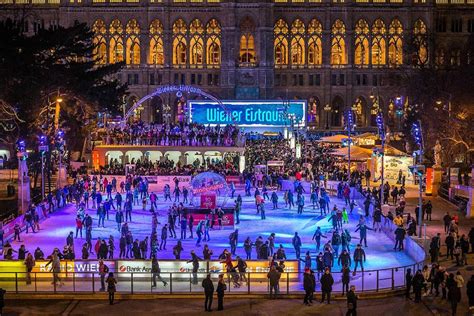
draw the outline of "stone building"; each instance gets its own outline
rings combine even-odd
[[[341,129],[343,122],[342,113],[346,107],[353,107],[359,130],[370,130],[375,124],[375,114],[382,109],[390,125],[395,128],[405,102],[402,89],[394,84],[395,80],[418,65],[433,66],[445,63],[460,64],[464,57],[463,49],[469,34],[474,32],[474,0],[214,0],[1,0],[0,18],[25,19],[25,31],[32,34],[41,28],[71,25],[76,22],[87,22],[96,34],[98,64],[126,61],[126,66],[119,75],[121,80],[129,84],[130,96],[124,107],[129,107],[138,99],[164,84],[179,84],[196,85],[222,99],[302,99],[307,100],[308,125],[314,130]],[[161,121],[176,114],[182,109],[184,100],[168,95],[162,98],[154,98],[136,111],[136,115],[147,121]],[[445,48],[450,40],[460,49]]]

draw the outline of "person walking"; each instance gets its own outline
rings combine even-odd
[[[114,301],[114,298],[116,290],[116,286],[117,282],[114,276],[113,272],[110,272],[108,276],[106,281],[107,285],[107,290],[109,294],[109,304],[112,305],[113,305]]]
[[[321,285],[322,297],[321,302],[322,304],[327,297],[327,304],[330,304],[330,301],[332,289],[332,285],[334,284],[334,280],[330,272],[329,268],[326,268],[324,273],[321,277],[320,281]]]
[[[405,277],[405,282],[406,286],[405,293],[405,298],[407,299],[411,299],[410,293],[411,291],[413,279],[413,277],[411,273],[411,268],[408,268]]]
[[[431,259],[431,263],[437,263],[438,261],[439,254],[441,243],[441,234],[439,233],[437,233],[437,235],[433,237],[432,237],[429,250]]]
[[[466,292],[468,299],[469,309],[471,312],[474,308],[474,275],[471,275],[471,277],[469,280],[466,285]]]
[[[223,306],[224,295],[226,290],[227,290],[227,287],[224,280],[224,275],[222,274],[219,275],[217,290],[216,289],[218,300],[218,309],[216,310],[220,311],[224,309]]]
[[[357,314],[357,310],[356,312],[357,306],[358,295],[355,292],[355,286],[353,285],[351,285],[350,290],[347,294],[347,307],[348,309],[346,313],[346,316],[356,316]]]
[[[422,294],[422,290],[424,287],[425,280],[421,270],[417,270],[417,271],[414,277],[413,278],[413,282],[412,284],[415,295],[415,303],[420,303],[421,301]]]
[[[214,287],[213,283],[211,279],[211,274],[207,274],[206,278],[202,280],[202,286],[204,289],[205,297],[204,308],[205,306],[205,311],[209,312],[212,311],[212,303],[213,299]]]
[[[457,306],[461,299],[461,287],[459,287],[456,279],[457,275],[456,276],[456,277],[451,273],[448,278],[446,285],[448,289],[448,300],[451,304],[451,308],[452,314],[453,316],[456,315],[457,310]],[[460,271],[456,272],[460,275]]]
[[[267,278],[269,279],[270,287],[270,299],[277,299],[277,296],[279,292],[279,281],[281,276],[280,272],[276,270],[276,266],[272,265],[269,272],[267,274]]]
[[[312,293],[314,289],[314,286],[309,268],[306,268],[305,270],[303,282],[303,287],[305,291],[305,294],[303,304],[309,306],[311,306],[310,300]]]

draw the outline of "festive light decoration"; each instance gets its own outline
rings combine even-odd
[[[354,115],[352,109],[347,109],[345,113],[345,128],[348,132],[352,132],[353,131],[355,126]]]
[[[385,140],[386,136],[385,126],[384,122],[383,113],[379,111],[376,117],[376,122],[378,130],[379,137],[383,140]]]
[[[422,151],[423,147],[423,138],[422,133],[421,122],[419,121],[417,121],[413,123],[411,131],[415,142],[419,147]]]
[[[28,158],[28,154],[26,150],[26,144],[24,140],[18,140],[16,144],[17,151],[17,155],[20,161],[21,160],[25,160]]]

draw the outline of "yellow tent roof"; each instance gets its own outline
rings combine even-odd
[[[337,135],[323,137],[318,141],[322,142],[331,143],[342,143],[342,139],[348,138],[348,136],[346,135],[341,134],[337,134]]]
[[[371,157],[372,153],[372,150],[356,146],[351,146],[350,149],[351,160],[365,161],[366,160]],[[348,147],[342,147],[344,148],[339,148],[330,153],[331,155],[343,157],[347,159],[348,157]]]

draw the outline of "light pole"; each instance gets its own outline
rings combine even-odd
[[[25,209],[24,200],[24,170],[22,166],[22,161],[25,161],[28,157],[28,155],[26,149],[26,144],[24,140],[18,140],[17,143],[17,148],[18,168],[18,172],[20,180],[21,190],[21,192],[20,213],[23,213]]]
[[[424,148],[422,131],[421,122],[419,119],[418,121],[414,122],[412,126],[411,132],[415,142],[418,146],[419,149],[418,154],[418,163],[415,169],[419,178],[419,195],[418,208],[419,228],[419,236],[422,237],[422,220],[423,222],[422,214],[423,216],[422,209],[422,201],[423,179],[423,150]]]
[[[330,129],[329,128],[329,113],[330,113],[332,109],[330,105],[331,104],[326,104],[323,109],[326,113],[326,130]]]
[[[44,134],[39,137],[39,151],[41,158],[41,189],[42,199],[46,198],[45,197],[45,181],[44,176],[45,178],[44,171],[44,162],[46,153],[50,150],[48,145],[47,138]]]
[[[380,110],[377,115],[376,120],[378,131],[379,136],[381,140],[382,150],[382,159],[381,164],[382,168],[381,171],[381,175],[382,189],[384,185],[384,152],[385,148],[386,132],[384,123],[383,114]],[[383,199],[382,198],[383,194],[383,190],[380,190],[380,203],[382,204]]]
[[[55,142],[56,144],[56,149],[58,150],[59,160],[58,180],[58,187],[60,190],[62,183],[62,163],[62,158],[64,150],[64,132],[61,130],[57,130]]]
[[[353,131],[354,127],[354,116],[353,112],[351,108],[346,109],[345,118],[345,127],[348,134],[348,180],[350,184],[351,176],[351,151],[350,153],[351,145],[351,132]]]

